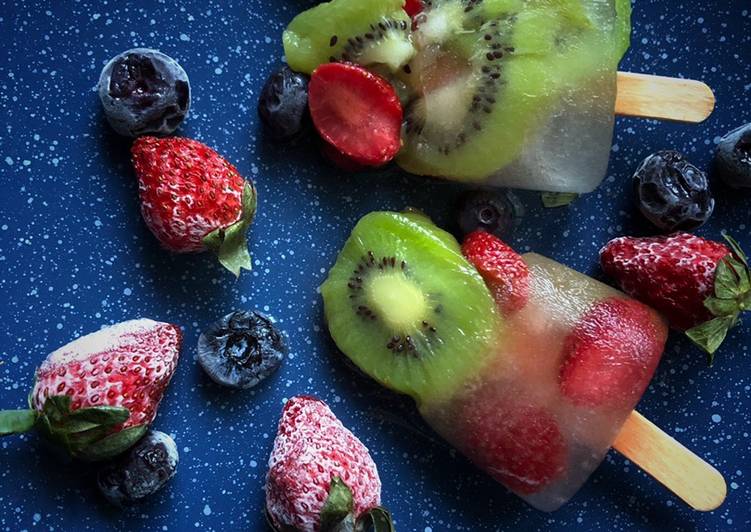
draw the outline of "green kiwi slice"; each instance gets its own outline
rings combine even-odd
[[[415,53],[411,40],[411,20],[402,8],[403,0],[331,0],[303,12],[294,18],[283,34],[284,49],[289,66],[295,71],[311,73],[319,64],[338,61],[355,62],[365,66],[386,65],[390,71],[395,71],[404,65]]]
[[[342,352],[371,377],[389,388],[410,395],[420,404],[448,395],[472,375],[480,370],[498,331],[499,319],[491,296],[482,279],[461,254],[458,244],[449,234],[433,225],[424,215],[413,213],[375,212],[364,216],[355,227],[321,288],[326,318],[331,335]]]
[[[405,145],[396,162],[410,173],[445,176],[460,180],[481,180],[517,159],[525,145],[548,118],[559,98],[568,91],[597,78],[614,87],[616,66],[622,52],[627,23],[616,19],[628,19],[628,7],[620,0],[616,3],[574,0],[428,0],[413,37],[418,52],[408,65],[409,81],[416,98],[407,106],[404,133]]]

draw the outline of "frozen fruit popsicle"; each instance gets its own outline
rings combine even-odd
[[[404,106],[401,150],[396,160],[402,168],[412,173],[507,187],[579,193],[593,190],[605,176],[611,145],[615,113],[650,115],[649,100],[662,94],[657,85],[645,85],[642,78],[625,77],[621,105],[615,100],[621,84],[616,68],[630,41],[630,0],[435,0],[423,2],[420,12],[408,18],[403,0],[332,0],[297,15],[284,33],[285,54],[292,69],[311,74],[322,63],[341,61],[358,63],[385,76],[395,86]],[[680,110],[658,105],[657,117],[687,119]],[[658,109],[670,109],[666,116]],[[682,100],[673,92],[672,99]]]
[[[419,213],[375,212],[359,221],[321,288],[329,330],[338,347],[364,371],[380,383],[416,399],[421,414],[435,430],[483,470],[537,508],[551,512],[572,497],[605,456],[645,390],[660,359],[667,335],[667,325],[655,311],[606,285],[532,252],[521,256],[489,233],[473,233],[460,248],[454,239]]]

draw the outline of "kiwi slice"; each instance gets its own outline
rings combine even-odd
[[[615,19],[628,19],[629,6],[621,0],[616,3],[568,0],[429,0],[423,13],[419,15],[413,39],[418,51],[407,67],[415,98],[407,108],[404,135],[405,145],[396,162],[407,171],[418,174],[446,176],[462,180],[480,180],[514,161],[550,114],[561,95],[595,77],[609,76],[615,84],[615,68],[622,52],[627,24]]]
[[[366,373],[387,387],[411,396],[420,404],[449,395],[470,376],[480,371],[498,331],[499,318],[491,296],[482,279],[461,254],[458,244],[449,234],[433,225],[424,215],[415,213],[375,212],[361,218],[345,244],[321,289],[326,319],[331,335],[341,351]]]
[[[283,34],[284,49],[289,66],[295,71],[311,73],[319,64],[338,61],[355,62],[365,66],[386,65],[390,71],[396,71],[409,61],[415,53],[411,40],[411,20],[402,8],[403,0],[332,0],[305,11],[294,18]]]

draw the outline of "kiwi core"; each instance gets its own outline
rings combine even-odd
[[[399,272],[391,274],[374,276],[370,281],[366,289],[366,297],[369,305],[378,316],[382,320],[395,331],[409,330],[415,324],[423,320],[427,310],[427,303],[421,290],[415,283]]]

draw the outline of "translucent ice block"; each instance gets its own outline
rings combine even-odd
[[[412,83],[416,84],[419,97],[406,112],[422,116],[420,127],[407,128],[407,141],[396,162],[409,172],[489,185],[548,191],[586,193],[597,187],[606,174],[613,133],[617,66],[628,42],[630,6],[627,0],[556,0],[534,1],[520,0],[514,13],[477,33],[470,27],[472,19],[465,19],[463,30],[470,36],[477,35],[475,49],[489,46],[488,52],[473,55],[465,75],[455,74],[455,83],[442,84],[442,67],[453,56],[451,36],[439,43],[419,44],[433,35],[421,38],[419,24],[416,31],[417,55],[412,64]],[[501,39],[503,53],[481,67],[476,63],[495,54],[496,39]],[[462,72],[462,64],[449,68],[454,72]]]
[[[540,255],[530,253],[523,256],[530,270],[529,298],[522,308],[504,316],[503,330],[486,367],[468,380],[450,397],[420,405],[422,415],[437,432],[485,471],[538,509],[552,511],[570,499],[599,464],[648,385],[661,356],[667,334],[666,324],[654,311],[612,288]]]

